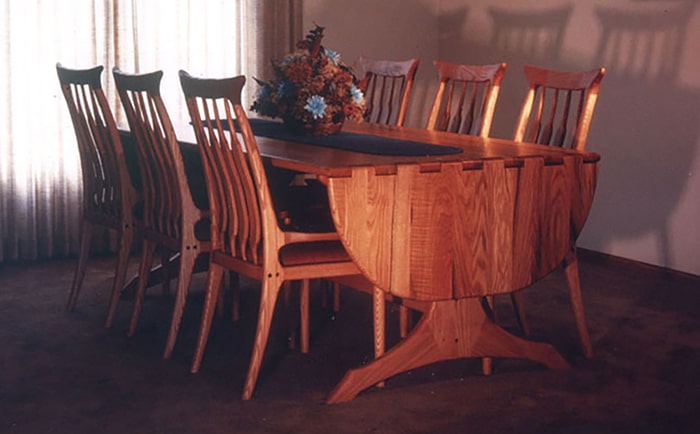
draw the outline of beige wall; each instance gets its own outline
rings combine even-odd
[[[303,0],[303,19],[304,31],[308,31],[316,24],[326,27],[324,42],[326,46],[340,52],[342,58],[347,64],[351,64],[360,56],[404,60],[416,57],[422,59],[417,74],[417,80],[407,118],[407,123],[412,126],[422,126],[427,118],[423,111],[428,110],[433,94],[431,85],[433,80],[432,61],[437,57],[439,39],[438,35],[437,6],[424,1],[409,0]]]
[[[359,55],[393,59],[422,58],[408,122],[410,126],[423,126],[427,107],[432,97],[434,75],[432,61],[437,58],[464,63],[492,63],[506,61],[508,65],[492,131],[496,137],[510,137],[523,93],[522,64],[529,63],[559,69],[589,69],[604,65],[607,69],[587,146],[602,155],[601,171],[595,203],[579,244],[583,247],[700,275],[700,69],[700,3],[695,1],[623,0],[432,0],[304,0],[304,28],[308,31],[316,23],[326,27],[325,45],[340,52],[346,62],[350,63]]]

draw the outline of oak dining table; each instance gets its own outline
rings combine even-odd
[[[497,325],[482,302],[484,297],[511,293],[537,282],[560,265],[580,234],[593,202],[600,158],[598,154],[468,135],[364,123],[346,122],[341,133],[348,141],[363,141],[364,147],[359,151],[308,143],[308,138],[268,137],[255,133],[261,155],[276,167],[314,176],[326,186],[331,214],[342,243],[368,283],[374,288],[375,302],[389,295],[424,313],[408,335],[382,355],[360,367],[350,369],[326,399],[328,404],[349,401],[366,389],[400,373],[439,361],[462,358],[518,358],[536,361],[552,369],[566,369],[570,366],[552,345],[515,336]],[[175,127],[185,153],[197,150],[190,126]],[[401,141],[426,146],[427,152],[413,149],[408,156],[400,151]],[[386,139],[397,142],[397,149],[387,152],[379,148]]]

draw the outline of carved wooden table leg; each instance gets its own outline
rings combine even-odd
[[[433,302],[409,336],[382,356],[362,367],[349,370],[327,399],[327,403],[337,403],[350,401],[362,391],[371,386],[400,373],[436,362],[460,358],[485,357],[523,358],[541,363],[552,369],[561,370],[568,369],[570,364],[549,344],[528,341],[511,334],[498,326],[486,316],[478,298],[466,298],[464,299]]]

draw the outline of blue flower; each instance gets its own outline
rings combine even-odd
[[[257,99],[262,100],[268,98],[271,93],[271,90],[269,85],[265,84],[259,88],[257,96]]]
[[[293,95],[294,91],[294,87],[291,82],[288,81],[288,80],[284,80],[279,83],[277,90],[277,92],[280,97],[284,97]]]
[[[363,102],[364,98],[362,91],[353,84],[350,89],[350,93],[353,99],[353,102],[357,104],[361,104]]]
[[[318,119],[322,117],[325,113],[327,106],[326,102],[320,95],[314,95],[307,99],[307,103],[304,107],[305,110],[309,111],[312,115],[314,119]]]
[[[340,54],[335,51],[323,47],[323,51],[326,56],[335,64],[337,65],[340,61]]]

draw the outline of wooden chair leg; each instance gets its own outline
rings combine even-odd
[[[74,273],[74,276],[66,307],[67,310],[71,311],[75,309],[86,271],[86,266],[89,253],[89,249],[93,225],[84,219],[81,224],[80,242],[78,259]]]
[[[587,359],[593,358],[593,351],[586,323],[584,309],[582,300],[580,282],[576,247],[574,246],[567,255],[564,262],[564,270],[568,288],[570,301],[583,353]]]
[[[156,245],[156,244],[145,239],[142,244],[142,251],[139,268],[137,286],[136,292],[134,298],[134,304],[128,329],[127,335],[131,337],[135,332],[142,307],[148,282],[148,277],[150,270]]]
[[[309,279],[303,279],[301,283],[300,294],[300,334],[301,336],[300,353],[307,354],[309,350],[310,328],[309,323],[309,301],[310,283]]]
[[[162,357],[166,359],[170,358],[175,344],[185,306],[194,267],[195,261],[198,255],[196,249],[181,251],[181,260],[177,286],[173,311],[170,327]]]
[[[490,357],[484,357],[481,359],[482,363],[482,375],[487,376],[488,376],[492,375],[493,371],[493,359]]]
[[[493,359],[490,357],[484,357],[481,359],[482,365],[482,375],[487,376],[492,375],[493,371]],[[490,311],[488,316],[490,316],[493,321],[496,322],[495,313],[495,301],[494,296],[486,296],[481,300],[487,304]]]
[[[271,273],[264,277],[262,284],[261,297],[259,310],[258,321],[251,359],[246,379],[242,396],[242,400],[249,400],[252,396],[257,380],[268,338],[276,301],[282,283],[279,275],[275,275],[275,273]]]
[[[335,282],[330,281],[322,278],[321,283],[321,305],[324,309],[328,307],[329,294],[331,294],[332,303],[332,307],[333,313],[338,313],[340,310],[340,284]]]
[[[296,349],[297,345],[296,320],[295,314],[290,314],[292,311],[292,281],[284,281],[282,284],[282,289],[285,311],[289,314],[287,315],[288,325],[288,348],[292,350]]]
[[[373,302],[373,319],[374,341],[374,351],[375,359],[381,357],[385,352],[386,341],[385,340],[386,308],[385,293],[379,287],[374,287],[372,300]],[[377,387],[384,387],[385,383],[386,382],[382,381],[376,384]]]
[[[211,327],[215,309],[215,305],[218,298],[218,294],[221,289],[224,272],[224,268],[211,262],[207,278],[205,297],[200,325],[200,329],[191,367],[189,372],[196,373],[199,371],[208,339]]]
[[[105,321],[105,327],[111,328],[117,307],[126,279],[126,275],[134,234],[134,229],[132,225],[128,227],[123,228],[120,235],[118,259],[116,271],[108,309],[107,317]]]

